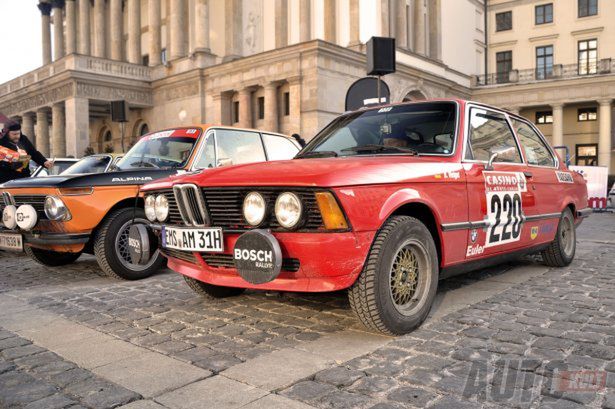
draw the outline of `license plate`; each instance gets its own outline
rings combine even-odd
[[[22,236],[19,234],[4,233],[0,233],[0,249],[8,250],[13,251],[23,251],[23,243]]]
[[[222,228],[179,228],[163,226],[162,231],[162,247],[168,249],[172,249],[188,251],[203,252],[223,252],[224,248]]]

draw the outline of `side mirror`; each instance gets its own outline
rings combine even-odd
[[[494,152],[496,153],[492,153],[490,157],[486,166],[485,165],[485,170],[490,171],[494,170],[493,169],[493,163],[498,156],[499,156],[499,152]]]
[[[231,158],[218,158],[216,166],[219,167],[229,166],[233,165],[233,162]]]

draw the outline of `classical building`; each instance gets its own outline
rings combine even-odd
[[[33,136],[39,149],[51,156],[82,156],[87,149],[120,151],[120,125],[111,121],[109,101],[126,100],[130,107],[129,122],[125,124],[127,145],[149,130],[194,123],[218,123],[300,134],[308,139],[329,121],[344,110],[344,95],[350,84],[365,75],[365,42],[372,36],[395,36],[397,43],[397,72],[386,77],[394,101],[439,97],[470,97],[472,76],[482,68],[484,45],[482,0],[456,0],[454,7],[442,0],[40,0],[38,6],[41,12],[43,64],[40,68],[0,85],[0,112],[21,120],[26,134]],[[453,31],[450,27],[461,15],[471,23]],[[476,57],[469,60],[460,43],[469,42]],[[443,41],[448,35],[457,37],[459,44]]]
[[[565,145],[569,147],[573,164],[610,166],[610,174],[615,173],[615,156],[613,152],[615,134],[612,122],[615,91],[615,0],[489,0],[488,5],[487,74],[477,76],[473,82],[472,98],[516,111],[535,122],[554,145]]]

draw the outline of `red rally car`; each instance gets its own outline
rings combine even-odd
[[[350,303],[360,320],[372,329],[391,334],[403,334],[420,325],[429,312],[440,279],[530,253],[540,253],[548,266],[567,266],[574,258],[576,246],[575,228],[589,212],[586,185],[582,177],[566,167],[533,124],[522,117],[489,106],[461,100],[438,100],[386,106],[346,113],[327,125],[293,160],[232,166],[149,184],[142,188],[147,203],[168,203],[165,209],[145,209],[152,217],[152,231],[161,237],[160,243],[172,269],[184,275],[191,288],[208,297],[238,296],[245,288],[267,290],[321,292],[348,289]],[[134,234],[136,248],[146,245],[142,235]],[[154,200],[163,195],[169,200]]]

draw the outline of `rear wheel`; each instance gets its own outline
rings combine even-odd
[[[554,267],[563,267],[569,265],[574,258],[576,251],[576,231],[573,214],[568,207],[561,215],[555,239],[542,253],[544,264]]]
[[[94,242],[94,253],[101,268],[107,276],[119,279],[134,280],[145,278],[150,276],[160,269],[166,261],[158,249],[154,250],[148,264],[134,264],[131,259],[128,245],[129,231],[132,224],[147,224],[143,209],[124,208],[116,210],[107,215],[103,221],[96,235]]]
[[[208,284],[197,280],[187,276],[184,276],[185,281],[191,289],[200,295],[210,299],[215,299],[224,298],[241,295],[245,290],[244,288],[240,288],[219,286]]]
[[[363,324],[372,329],[389,334],[402,334],[412,331],[424,321],[430,310],[437,290],[439,270],[437,252],[433,238],[425,225],[415,218],[407,216],[394,216],[387,221],[378,233],[370,251],[366,265],[357,280],[349,290],[349,299],[351,306]]]
[[[25,246],[24,249],[25,254],[41,265],[53,267],[68,265],[76,261],[80,257],[81,253],[59,252],[41,249]]]

